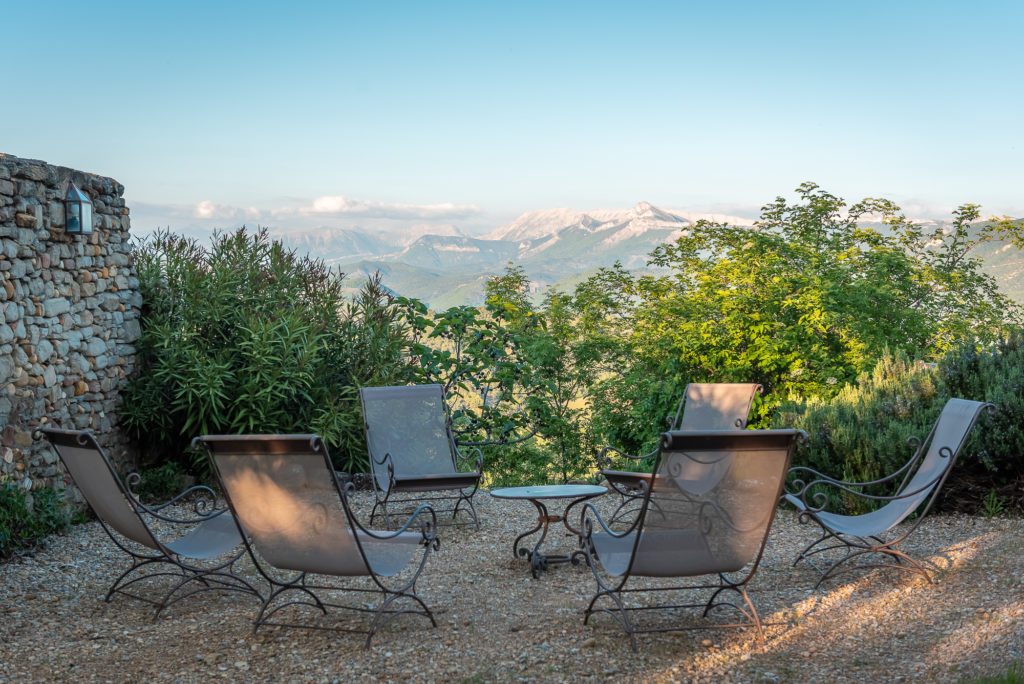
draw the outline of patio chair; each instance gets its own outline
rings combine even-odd
[[[153,506],[144,505],[119,477],[100,445],[90,432],[41,427],[34,435],[38,438],[45,437],[54,448],[78,488],[114,544],[131,557],[132,563],[111,585],[105,597],[107,603],[117,594],[121,594],[156,606],[155,618],[167,607],[188,596],[208,590],[232,590],[259,595],[258,590],[235,573],[234,564],[244,553],[241,535],[226,508],[214,509],[215,493],[205,485],[191,487],[164,504]],[[135,592],[158,578],[174,578],[172,585],[157,597]],[[190,503],[194,515],[181,515],[173,505]],[[137,484],[141,479],[134,473],[126,477],[128,485]],[[181,593],[181,588],[193,583],[192,591]],[[174,529],[178,533],[166,534],[164,528]]]
[[[422,506],[395,532],[382,532],[364,528],[352,513],[345,490],[339,485],[324,442],[317,435],[209,435],[196,438],[192,444],[205,448],[239,527],[247,531],[246,547],[258,571],[271,586],[254,623],[254,633],[263,624],[366,633],[366,647],[382,625],[402,614],[422,615],[437,627],[432,612],[416,594],[415,586],[431,550],[437,548],[436,517],[430,506]],[[293,606],[310,606],[327,615],[327,607],[346,613],[373,615],[367,627],[273,621],[280,611]],[[361,599],[347,603],[330,603],[319,597],[332,592],[361,596],[376,596],[379,600],[375,607]],[[334,584],[313,584],[310,576],[330,576],[339,581]]]
[[[871,482],[847,482],[833,478],[806,467],[795,467],[790,472],[798,478],[789,486],[796,491],[786,493],[783,498],[798,509],[800,522],[812,520],[822,528],[822,535],[799,553],[793,565],[803,560],[820,573],[815,589],[839,570],[874,567],[898,569],[918,573],[931,582],[931,577],[922,565],[899,547],[918,527],[931,508],[968,437],[983,410],[994,411],[994,406],[987,403],[954,398],[947,402],[926,439],[911,438],[908,443],[914,450],[912,457],[896,472]],[[845,515],[825,511],[828,487],[845,497],[854,497],[885,504],[872,512],[856,515]],[[813,562],[811,557],[837,549],[844,553],[840,558],[821,567]],[[886,555],[893,563],[862,563],[847,565],[852,559],[875,553]],[[866,493],[862,489],[879,485],[897,485],[895,494],[885,496]],[[917,517],[901,531],[895,533],[894,528],[917,511]]]
[[[628,529],[614,532],[592,503],[585,504],[581,516],[585,552],[599,588],[585,611],[585,625],[596,611],[609,614],[628,633],[633,651],[637,650],[635,634],[712,627],[755,627],[760,642],[764,640],[762,624],[746,589],[757,570],[774,516],[796,440],[805,434],[797,430],[724,431],[671,431],[663,434],[655,462],[655,478],[640,482],[644,492],[638,514]],[[701,608],[705,617],[714,609],[727,606],[736,609],[747,619],[738,623],[682,625],[677,622],[641,617],[683,608]],[[692,464],[721,463],[722,473],[710,487],[691,488],[692,481],[685,474]],[[650,604],[646,598],[658,592],[680,592],[683,603]],[[708,576],[706,580],[675,586],[663,586],[664,580],[650,579],[638,582],[632,578],[694,578]],[[743,601],[730,602],[729,596],[736,596]]]
[[[473,504],[473,498],[479,486],[483,461],[480,450],[466,457],[459,452],[451,430],[451,421],[442,385],[366,387],[359,390],[376,499],[369,521],[371,526],[379,508],[390,530],[391,524],[389,505],[444,501],[454,502],[451,508],[434,509],[439,513],[452,513],[452,525],[463,503],[475,528],[479,530],[479,520]],[[459,462],[474,464],[476,470],[460,473]],[[400,498],[411,493],[419,496]]]
[[[754,398],[762,390],[761,385],[754,383],[689,383],[686,387],[675,414],[666,418],[669,423],[669,430],[721,430],[745,428]],[[652,459],[658,450],[639,456],[630,455],[610,446],[605,446],[598,456],[599,474],[621,498],[619,505],[608,522],[622,522],[631,519],[638,509],[646,484],[651,476],[650,472],[625,471],[612,469],[613,462],[608,453],[614,453],[629,460],[640,461]],[[716,480],[716,470],[713,465],[692,463],[690,467],[691,488],[709,488]]]

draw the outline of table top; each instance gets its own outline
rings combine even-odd
[[[511,487],[491,490],[491,495],[498,498],[511,499],[539,499],[592,497],[606,493],[607,489],[603,486],[593,485],[541,485],[537,486]]]

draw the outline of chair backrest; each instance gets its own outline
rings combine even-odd
[[[651,488],[645,495],[630,573],[657,576],[688,576],[710,573],[738,571],[760,555],[770,527],[797,439],[802,433],[797,430],[771,430],[721,431],[670,431],[663,434]],[[713,462],[721,466],[721,476],[708,489],[696,488],[686,474],[693,462],[704,463]]]
[[[890,525],[895,525],[914,512],[947,477],[983,409],[990,404],[952,397],[946,404],[921,448],[927,449],[916,471],[901,489],[899,493],[907,496],[887,503],[883,508],[889,510],[889,515],[896,516]]]
[[[699,430],[742,429],[746,427],[752,403],[761,386],[755,383],[689,383],[686,387],[684,394],[671,425],[670,430]]]
[[[670,430],[743,430],[746,426],[751,406],[762,385],[754,383],[689,383],[686,388]],[[690,491],[701,494],[714,486],[728,465],[720,453],[698,456],[685,462],[681,462],[677,465],[684,470],[679,474],[687,479]]]
[[[224,435],[199,437],[197,441],[206,447],[231,509],[254,546],[268,563],[282,569],[340,575],[368,575],[367,564],[353,532],[347,507],[333,471],[326,448],[318,435]]]
[[[376,483],[381,490],[386,491],[389,485],[388,470],[382,459],[389,454],[397,476],[407,475],[447,474],[458,472],[443,389],[440,384],[425,385],[381,387],[366,387],[359,390],[370,459]]]
[[[85,499],[100,519],[109,527],[125,537],[150,548],[157,549],[163,548],[140,516],[131,496],[93,435],[87,431],[64,430],[53,428],[41,428],[40,431],[54,447],[58,455]]]

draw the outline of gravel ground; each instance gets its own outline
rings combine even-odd
[[[588,568],[561,564],[533,580],[526,561],[512,558],[511,545],[516,535],[532,527],[537,514],[529,503],[494,499],[483,490],[477,494],[482,530],[443,528],[441,550],[431,557],[419,584],[421,597],[437,612],[437,629],[419,616],[404,616],[388,624],[365,650],[362,637],[345,633],[266,627],[254,635],[251,626],[258,604],[252,596],[212,592],[177,603],[154,621],[151,606],[122,597],[103,603],[104,591],[124,567],[125,556],[112,545],[96,522],[77,526],[69,534],[52,538],[42,551],[0,567],[0,679],[23,681],[194,681],[211,677],[237,681],[566,681],[587,678],[620,681],[872,681],[906,679],[951,681],[1003,672],[1024,654],[1024,528],[1019,520],[929,517],[906,549],[935,570],[935,585],[910,574],[874,571],[850,576],[811,592],[818,575],[806,566],[790,567],[795,552],[813,538],[813,530],[784,510],[775,522],[762,566],[752,584],[752,598],[767,626],[765,646],[760,647],[752,630],[695,630],[638,636],[639,653],[633,653],[623,632],[604,615],[584,627],[581,614],[596,586]],[[699,614],[688,613],[675,618],[682,625],[701,625]],[[369,494],[357,492],[355,501],[364,511]],[[571,546],[570,538],[559,536],[550,543]]]

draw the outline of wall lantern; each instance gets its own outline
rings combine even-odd
[[[65,201],[66,220],[65,227],[67,233],[80,234],[92,233],[92,202],[74,183],[69,181]]]

